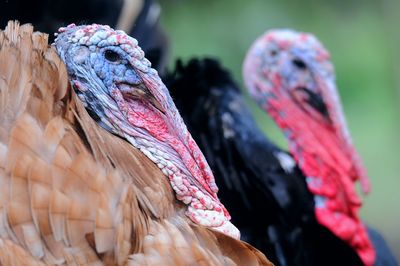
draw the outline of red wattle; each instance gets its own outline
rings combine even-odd
[[[310,178],[308,184],[309,189],[314,195],[323,197],[324,201],[321,205],[316,206],[315,212],[318,222],[330,229],[333,233],[353,247],[367,266],[372,266],[375,260],[375,251],[369,238],[365,227],[359,218],[358,211],[361,205],[361,200],[357,194],[354,183],[360,177],[354,178],[354,167],[351,155],[353,151],[339,139],[333,127],[317,122],[297,106],[288,95],[281,95],[278,100],[271,98],[266,105],[266,110],[273,118],[281,129],[286,132],[289,142],[290,151],[305,176]],[[280,83],[279,77],[274,82]]]

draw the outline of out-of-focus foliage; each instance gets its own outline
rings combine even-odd
[[[354,141],[362,157],[369,172],[373,187],[372,193],[365,200],[361,215],[365,220],[383,233],[400,260],[400,173],[400,129],[399,125],[400,101],[400,31],[398,27],[400,20],[397,16],[400,11],[400,2],[393,0],[382,1],[340,0],[332,1],[308,0],[298,1],[282,0],[278,1],[270,0],[162,0],[162,21],[171,39],[173,49],[172,58],[182,57],[186,59],[195,56],[209,55],[220,58],[225,66],[231,70],[237,79],[241,81],[241,66],[245,53],[252,42],[267,29],[287,27],[314,33],[330,51],[336,68],[337,80],[345,111]],[[281,134],[267,116],[253,105],[254,114],[268,136],[284,146],[286,146]]]

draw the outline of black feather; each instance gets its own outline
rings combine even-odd
[[[152,67],[158,70],[159,73],[162,74],[166,66],[167,60],[169,56],[169,41],[163,29],[160,25],[159,20],[159,14],[153,10],[160,8],[159,4],[153,0],[144,0],[144,4],[140,13],[134,24],[128,34],[137,39],[139,44],[141,48],[145,53],[147,59],[152,63]]]
[[[54,34],[60,27],[65,26],[71,23],[80,24],[90,24],[95,23],[107,25],[111,27],[115,27],[122,12],[124,0],[44,0],[40,1],[24,0],[11,0],[9,1],[0,1],[0,28],[4,28],[9,20],[18,20],[22,23],[31,23],[37,31],[48,33],[50,42],[54,41]],[[144,0],[144,4],[138,16],[132,25],[131,30],[127,33],[137,39],[147,58],[152,64],[153,68],[156,68],[160,73],[164,69],[167,60],[169,47],[166,35],[160,26],[158,18],[149,19],[157,5],[154,0]]]
[[[40,1],[20,0],[15,0],[11,1],[0,1],[0,27],[3,28],[10,19],[16,19],[23,23],[32,23],[36,30],[48,33],[51,41],[54,39],[53,33],[57,32],[58,28],[73,23],[96,23],[114,26],[117,22],[121,10],[123,5],[123,0],[88,0],[84,1],[80,0],[44,0]]]

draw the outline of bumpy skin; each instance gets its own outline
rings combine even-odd
[[[131,144],[139,149],[160,168],[169,179],[178,199],[188,206],[186,214],[194,222],[201,225],[211,227],[234,237],[239,238],[239,231],[229,222],[230,218],[229,214],[219,200],[217,194],[218,189],[211,171],[203,155],[187,130],[166,88],[138,45],[137,41],[121,31],[115,31],[109,27],[95,24],[87,26],[76,26],[72,24],[65,28],[60,28],[56,43],[57,51],[67,66],[69,76],[79,97],[84,101],[88,110],[101,125],[108,130],[128,140]]]
[[[373,265],[376,257],[374,249],[369,238],[365,227],[359,217],[358,210],[362,203],[356,192],[354,184],[357,180],[361,180],[362,189],[367,193],[370,189],[366,173],[352,144],[341,107],[335,84],[335,78],[332,64],[329,60],[329,54],[314,36],[304,33],[298,33],[288,30],[268,31],[252,45],[245,59],[243,71],[245,82],[250,93],[260,106],[268,112],[283,131],[288,140],[290,150],[302,171],[307,177],[308,188],[314,195],[316,216],[319,222],[325,226],[355,249],[365,265]]]

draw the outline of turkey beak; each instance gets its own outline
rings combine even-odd
[[[131,88],[134,86],[128,84],[120,83],[118,86],[124,98],[128,99],[131,98],[141,100],[148,103],[163,114],[164,114],[165,116],[166,112],[164,108],[156,98],[148,89],[144,84],[135,85],[133,89]]]
[[[141,84],[135,91],[136,93],[140,95],[141,99],[142,98],[151,104],[152,106],[165,115],[166,114],[165,110],[160,103],[155,97],[154,95],[150,93],[150,92],[144,84]]]

